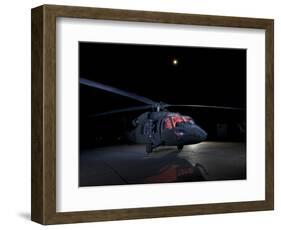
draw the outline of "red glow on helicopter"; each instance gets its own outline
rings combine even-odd
[[[172,129],[172,124],[170,118],[169,117],[165,119],[165,123],[164,124],[166,125],[164,125],[166,129]]]
[[[178,123],[186,123],[192,121],[192,119],[191,118],[187,116],[173,115],[171,116],[170,116],[166,118],[164,123],[164,127],[168,129],[172,129],[172,128],[177,126]]]
[[[184,122],[183,118],[181,116],[177,115],[170,117],[172,118],[173,126],[176,127],[177,123],[179,123]]]

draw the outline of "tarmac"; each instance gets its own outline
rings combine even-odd
[[[184,146],[183,150],[179,152],[176,147],[158,147],[152,153],[147,154],[145,150],[145,145],[138,144],[110,146],[84,150],[80,151],[79,172],[79,186],[94,186],[111,185],[134,184],[157,183],[184,182],[209,181],[220,180],[239,180],[246,179],[246,143],[236,142],[203,142],[199,144]]]

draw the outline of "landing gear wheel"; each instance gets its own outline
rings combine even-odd
[[[181,151],[183,149],[184,145],[177,145],[178,150]]]
[[[146,144],[146,151],[147,153],[151,153],[153,149],[152,145],[153,144],[150,143]]]

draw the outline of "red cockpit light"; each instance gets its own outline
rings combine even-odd
[[[176,127],[178,123],[185,122],[183,118],[181,117],[183,116],[175,115],[170,118],[172,118],[173,126]]]
[[[167,129],[172,129],[172,128],[177,126],[180,123],[187,123],[194,124],[194,123],[191,117],[187,116],[175,115],[171,115],[173,116],[170,116],[166,118],[165,117],[164,124],[164,128]]]
[[[164,123],[164,127],[167,129],[172,129],[172,124],[170,118],[169,117],[165,119]]]

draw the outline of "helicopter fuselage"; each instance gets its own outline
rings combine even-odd
[[[151,152],[153,148],[155,148],[162,145],[167,146],[176,146],[180,149],[182,149],[184,145],[187,145],[199,143],[205,140],[208,134],[200,127],[195,123],[191,117],[171,112],[162,111],[158,112],[146,112],[142,114],[133,121],[135,128],[131,130],[128,134],[128,139],[136,143],[147,144],[147,152]]]

